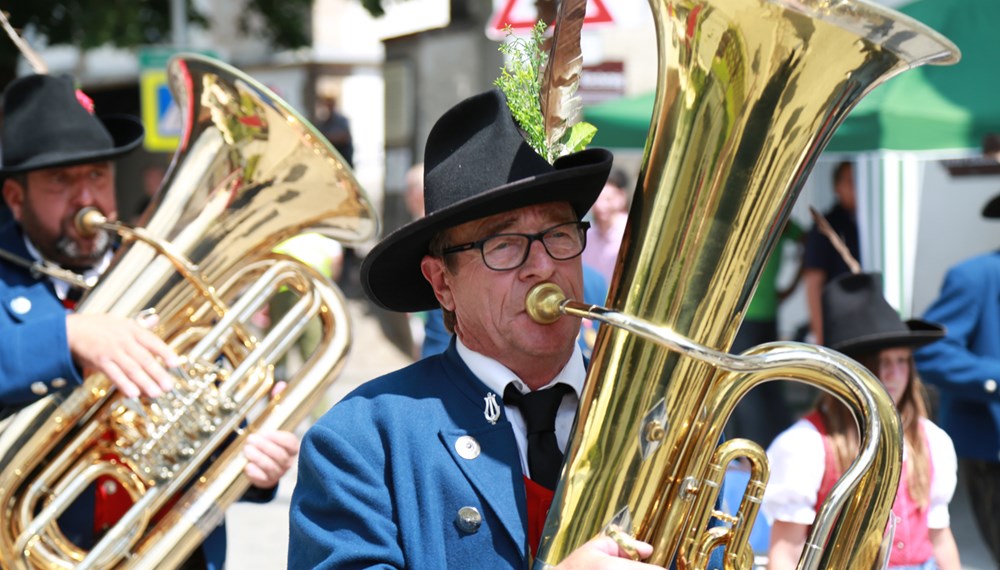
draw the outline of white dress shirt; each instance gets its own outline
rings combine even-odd
[[[545,388],[561,383],[571,386],[573,392],[564,397],[556,414],[555,429],[558,444],[561,451],[565,453],[586,375],[583,356],[578,344],[574,342],[574,351],[566,365]],[[500,362],[469,349],[456,336],[456,345],[459,356],[477,378],[496,394],[497,401],[502,402],[506,386],[512,382],[523,394],[530,391],[526,384]],[[528,474],[526,424],[518,406],[505,406],[506,416],[512,424],[521,462],[522,473]]]

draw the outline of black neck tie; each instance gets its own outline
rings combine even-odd
[[[63,306],[74,311],[76,306],[82,297],[85,289],[71,285],[67,291],[65,298],[63,300]]]
[[[527,457],[530,478],[535,482],[551,490],[555,489],[562,465],[563,455],[559,449],[555,431],[555,418],[563,397],[573,390],[566,384],[558,384],[550,388],[523,394],[511,383],[505,388],[504,399],[505,404],[518,406],[525,421],[527,432]]]

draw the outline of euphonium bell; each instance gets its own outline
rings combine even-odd
[[[378,225],[370,202],[346,164],[324,137],[265,87],[232,67],[194,55],[172,58],[167,71],[184,123],[179,149],[143,227],[134,228],[105,219],[98,211],[83,212],[76,221],[84,231],[117,231],[124,239],[111,267],[78,307],[78,312],[136,317],[151,309],[160,317],[154,329],[185,361],[174,371],[176,389],[156,399],[125,399],[102,374],[87,374],[83,385],[71,391],[50,395],[13,416],[0,436],[0,568],[174,568],[220,523],[224,510],[248,489],[242,446],[252,432],[291,429],[301,421],[339,372],[350,343],[350,324],[346,304],[334,285],[309,266],[271,252],[281,242],[304,231],[315,231],[348,244],[362,243],[374,235]],[[91,549],[72,543],[61,530],[57,519],[97,477],[111,477],[135,504]],[[288,388],[273,397],[274,365],[295,342],[309,319],[320,320],[323,332],[318,348],[288,378]],[[298,301],[267,335],[259,335],[249,327],[251,317],[280,290],[292,291]]]
[[[576,548],[599,533],[639,538],[655,546],[651,563],[703,569],[712,548],[724,546],[726,568],[748,568],[753,563],[748,538],[767,479],[766,454],[754,443],[737,439],[718,446],[725,422],[741,397],[758,384],[779,379],[805,382],[835,393],[853,410],[861,426],[861,452],[819,512],[799,568],[871,568],[878,558],[900,471],[902,439],[896,408],[874,377],[855,362],[827,349],[796,343],[773,343],[754,348],[739,358],[727,354],[760,273],[812,166],[838,125],[862,96],[890,77],[922,63],[955,63],[959,51],[945,38],[901,14],[858,0],[650,0],[659,41],[659,84],[644,158],[606,310],[563,299],[558,291],[535,290],[526,302],[541,320],[567,313],[608,322],[598,336],[563,473],[545,527],[534,568],[557,564]],[[748,458],[753,471],[739,510],[733,518],[712,513],[728,462],[740,456]],[[706,532],[713,514],[722,524]]]

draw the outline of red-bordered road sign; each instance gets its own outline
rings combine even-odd
[[[494,39],[502,39],[506,36],[505,29],[508,25],[517,33],[526,33],[533,28],[537,20],[537,11],[535,5],[535,0],[504,0],[502,7],[493,14],[487,26],[487,35]],[[603,24],[613,23],[613,17],[606,7],[603,0],[587,0],[587,4],[584,25]]]

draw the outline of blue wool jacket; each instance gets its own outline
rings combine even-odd
[[[527,502],[516,441],[502,406],[500,419],[492,426],[484,417],[484,401],[489,389],[463,364],[453,341],[443,354],[428,357],[406,368],[362,385],[328,412],[308,432],[302,442],[297,483],[290,508],[289,570],[380,568],[461,568],[528,569]],[[456,521],[461,508],[474,507],[482,516],[481,526],[473,532]],[[468,453],[469,435],[478,443],[477,453]],[[711,567],[722,567],[717,558]]]
[[[40,398],[40,394],[32,391],[32,385],[39,392],[43,385],[46,391],[69,385],[76,386],[83,381],[71,358],[66,335],[66,310],[56,296],[49,279],[35,279],[28,270],[0,259],[0,377],[0,418],[8,415],[15,410]],[[18,226],[10,220],[0,228],[0,248],[24,259],[30,259]]]
[[[938,298],[925,313],[926,320],[943,324],[947,328],[945,338],[924,347],[914,353],[921,378],[940,389],[940,424],[953,439],[958,457],[1000,463],[1000,314],[1000,251],[971,258],[957,265],[948,272]]]
[[[83,383],[80,372],[72,361],[66,335],[66,312],[48,278],[36,279],[25,269],[0,258],[0,370],[0,419],[43,397],[39,386],[44,386],[47,393],[61,389],[71,389]],[[88,491],[69,508],[60,520],[62,530],[75,544],[88,548],[94,544],[93,522],[94,494]],[[210,570],[222,569],[226,553],[226,536],[224,521],[209,536],[202,545],[204,557]],[[30,260],[18,225],[11,220],[0,228],[0,248]],[[244,498],[256,503],[272,499],[276,490],[253,489]]]

